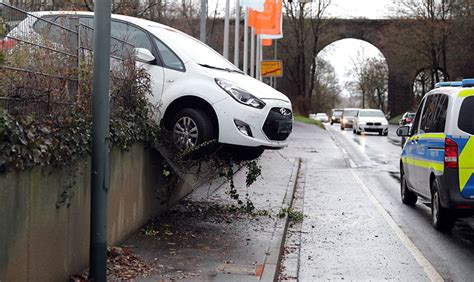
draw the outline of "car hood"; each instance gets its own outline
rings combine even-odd
[[[387,120],[383,117],[359,117],[359,121],[364,122],[381,122],[379,123],[387,122]]]
[[[264,83],[247,75],[242,74],[234,72],[230,72],[222,70],[216,70],[208,68],[202,67],[206,73],[215,78],[223,79],[231,82],[243,89],[261,99],[266,99],[281,100],[290,103],[290,101],[287,96]]]

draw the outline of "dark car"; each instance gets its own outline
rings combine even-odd
[[[333,109],[331,115],[331,120],[330,122],[332,126],[335,123],[339,123],[341,122],[341,118],[343,113],[343,109]]]
[[[341,130],[343,130],[347,128],[353,128],[354,119],[355,119],[358,114],[359,110],[358,108],[345,108],[343,111],[343,113],[341,119]]]

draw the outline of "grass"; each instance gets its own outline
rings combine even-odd
[[[311,119],[305,116],[299,114],[295,114],[294,119],[295,117],[295,120],[303,123],[310,124],[318,126],[323,129],[325,129],[325,128],[321,121]]]
[[[389,120],[389,124],[396,125],[400,124],[399,123],[400,118],[401,120],[402,115],[401,115],[394,117]]]

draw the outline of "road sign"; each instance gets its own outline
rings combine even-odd
[[[266,61],[262,61],[261,64],[261,73],[262,77],[282,77],[283,75],[283,62],[280,60],[268,60]]]

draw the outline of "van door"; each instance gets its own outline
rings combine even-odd
[[[460,191],[463,197],[467,199],[474,199],[474,139],[472,135],[474,135],[474,118],[472,114],[474,111],[474,92],[473,94],[464,98],[459,113],[458,126],[466,135],[462,136],[463,142],[458,142],[459,152],[459,177]]]
[[[444,174],[444,166],[445,132],[445,127],[448,107],[449,97],[443,93],[429,96],[425,105],[424,116],[420,125],[420,132],[423,132],[418,142],[418,152],[420,160],[421,160],[418,169],[417,181],[422,190],[422,194],[429,196],[431,193],[430,185],[431,173],[433,173],[437,176]]]
[[[402,159],[403,160],[405,177],[409,186],[410,187],[415,190],[418,191],[416,184],[416,165],[415,167],[416,162],[415,157],[416,157],[417,143],[416,138],[418,138],[419,132],[419,127],[423,108],[425,100],[423,99],[419,107],[414,121],[412,125],[411,133],[411,137],[406,141],[406,144],[403,150]]]

